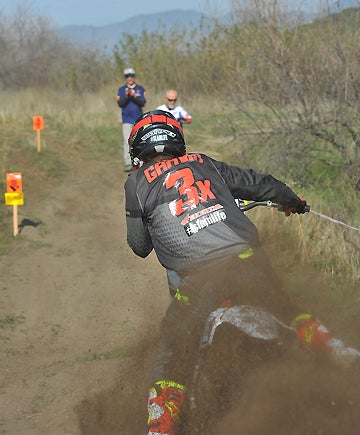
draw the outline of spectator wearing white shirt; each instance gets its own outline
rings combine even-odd
[[[177,105],[177,90],[167,90],[166,95],[165,104],[158,106],[156,110],[160,110],[168,112],[172,114],[178,122],[183,123],[192,123],[192,117],[183,106]]]

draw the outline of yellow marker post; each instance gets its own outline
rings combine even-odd
[[[35,115],[37,116],[33,116],[33,129],[37,131],[37,151],[40,152],[41,150],[40,131],[44,129],[44,119],[42,115]]]
[[[13,205],[13,234],[14,236],[18,235],[18,205],[24,205],[24,196],[22,190],[22,173],[7,173],[6,176],[7,191],[5,194],[5,205]]]

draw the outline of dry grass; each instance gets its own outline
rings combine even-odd
[[[119,111],[116,104],[116,91],[108,89],[103,90],[103,92],[95,94],[75,95],[69,92],[65,93],[58,93],[53,90],[45,89],[27,89],[17,93],[12,93],[2,92],[0,96],[2,103],[0,110],[0,124],[16,123],[18,125],[23,125],[32,124],[32,116],[37,115],[43,115],[46,123],[48,119],[52,119],[58,124],[68,127],[87,126],[97,126],[113,124],[119,121]]]
[[[32,129],[32,115],[43,114],[45,121],[44,137],[51,137],[52,144],[57,144],[49,161],[49,154],[45,152],[41,168],[37,167],[42,177],[50,177],[55,168],[61,171],[63,155],[70,152],[80,152],[85,149],[93,151],[93,158],[98,158],[97,152],[100,140],[102,149],[111,154],[120,124],[120,112],[115,100],[118,85],[113,85],[96,94],[76,95],[69,93],[59,94],[49,89],[28,90],[17,93],[1,93],[0,121],[2,132],[0,140],[0,150],[3,157],[0,168],[2,180],[0,184],[4,186],[5,172],[14,169],[19,160],[23,165],[39,165],[38,161],[34,162],[35,133]],[[289,219],[282,218],[276,211],[260,210],[249,211],[249,216],[259,225],[263,240],[271,240],[276,244],[284,232],[293,239],[291,243],[282,242],[281,248],[292,260],[310,263],[313,267],[329,276],[339,276],[353,283],[358,283],[360,279],[360,232],[326,220],[312,213],[301,217],[293,216]],[[236,146],[223,136],[223,131],[217,127],[216,120],[227,115],[224,110],[208,97],[192,99],[179,96],[179,100],[193,116],[194,120],[192,124],[184,128],[189,151],[205,152],[215,158],[228,161],[229,156],[236,151]],[[301,191],[314,210],[344,222],[355,227],[359,227],[360,214],[359,205],[359,193],[348,188],[346,182],[336,182],[337,191],[343,194],[331,197],[331,186],[316,186],[310,191]],[[151,110],[163,102],[164,95],[154,93],[149,89],[146,109]],[[286,182],[295,189],[291,182],[284,180]]]

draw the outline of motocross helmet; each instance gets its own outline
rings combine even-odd
[[[168,112],[160,110],[155,110],[144,113],[135,123],[132,129],[128,140],[131,159],[134,166],[138,166],[152,156],[156,154],[167,154],[176,157],[186,154],[186,147],[182,128],[180,124],[173,115]]]

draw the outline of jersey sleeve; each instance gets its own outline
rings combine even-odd
[[[245,200],[262,201],[272,201],[285,206],[297,206],[300,200],[298,196],[285,184],[271,175],[269,174],[261,174],[252,169],[243,169],[213,160],[214,163],[230,190],[234,198],[240,198]]]
[[[120,108],[124,108],[129,101],[129,99],[126,95],[125,88],[124,86],[118,89],[117,98],[117,103]]]
[[[153,248],[151,238],[145,221],[144,220],[142,211],[136,194],[135,177],[129,176],[125,184],[126,212],[127,238],[128,244],[135,254],[144,258],[149,255]]]
[[[146,103],[146,93],[144,88],[140,86],[137,85],[135,88],[134,102],[140,107],[144,107]]]

